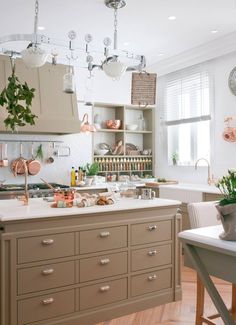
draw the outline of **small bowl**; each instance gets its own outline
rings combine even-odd
[[[127,124],[126,127],[127,130],[134,131],[138,129],[138,125],[134,124]]]
[[[121,120],[106,120],[106,127],[109,129],[119,129],[121,126]]]

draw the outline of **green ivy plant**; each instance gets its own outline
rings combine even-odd
[[[23,85],[15,74],[15,67],[13,62],[12,64],[12,73],[9,77],[7,86],[3,90],[0,95],[0,106],[6,109],[8,114],[4,122],[7,129],[11,129],[12,131],[16,131],[18,127],[26,126],[26,124],[35,125],[35,118],[38,117],[31,112],[32,101],[34,97],[35,88],[30,88],[26,82]]]
[[[224,176],[220,179],[216,185],[222,193],[223,197],[219,202],[220,206],[224,206],[230,204],[235,204],[236,202],[236,171],[232,170],[228,170],[228,175]]]

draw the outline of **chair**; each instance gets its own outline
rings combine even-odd
[[[215,202],[200,202],[198,203],[191,203],[187,206],[189,217],[190,224],[191,228],[195,228],[211,226],[216,225],[221,223],[217,218],[218,211],[215,206]],[[195,325],[199,325],[206,324],[213,325],[217,324],[211,321],[214,319],[220,317],[220,315],[216,314],[208,316],[204,316],[204,305],[205,289],[203,284],[201,280],[197,274],[197,291],[196,312],[196,316]],[[232,284],[232,295],[231,306],[230,311],[235,321],[236,319],[236,284]]]

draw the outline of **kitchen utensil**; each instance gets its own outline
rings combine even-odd
[[[2,144],[0,144],[1,148],[0,147],[1,151],[1,154],[0,167],[6,167],[8,166],[7,151],[7,144],[0,143]]]
[[[11,165],[11,169],[14,175],[15,176],[19,175],[23,175],[27,172],[25,171],[29,172],[25,169],[27,169],[26,160],[22,155],[23,147],[22,143],[20,143],[20,157],[12,161]]]
[[[27,160],[27,166],[29,175],[33,175],[31,176],[38,174],[41,169],[41,163],[37,160],[35,159],[33,151],[33,144],[32,142],[31,149],[31,155],[32,155],[31,159]]]
[[[95,155],[103,156],[104,155],[108,153],[110,151],[106,149],[95,149],[94,153],[95,151]]]
[[[49,144],[47,152],[48,158],[46,159],[46,163],[50,164],[54,163],[55,159],[54,161],[53,154],[53,149],[52,144]]]
[[[109,129],[120,129],[121,125],[121,120],[106,120],[106,127]]]
[[[43,181],[42,182],[46,184],[50,189],[55,190],[55,188],[50,184],[42,178],[39,178]]]

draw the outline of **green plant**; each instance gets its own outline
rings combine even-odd
[[[34,125],[35,121],[36,115],[32,114],[30,107],[32,106],[32,100],[34,97],[35,88],[30,88],[26,82],[23,85],[15,74],[15,68],[13,63],[12,66],[12,73],[8,80],[8,84],[3,90],[0,95],[0,105],[6,109],[8,114],[4,122],[7,129],[9,128],[14,131],[19,127],[25,126],[27,124]]]
[[[97,162],[95,162],[91,164],[88,163],[86,166],[86,172],[87,176],[93,176],[97,175],[97,174],[99,171],[99,166]]]
[[[37,147],[36,152],[35,158],[40,158],[38,159],[43,160],[43,153],[42,144],[41,144]]]
[[[228,170],[228,174],[220,179],[216,185],[218,187],[222,194],[223,195],[223,199],[220,200],[219,204],[220,206],[224,206],[230,204],[236,203],[236,171],[232,170]]]
[[[173,152],[172,156],[171,157],[173,164],[173,165],[177,165],[178,159],[179,161],[179,156],[177,152]]]

